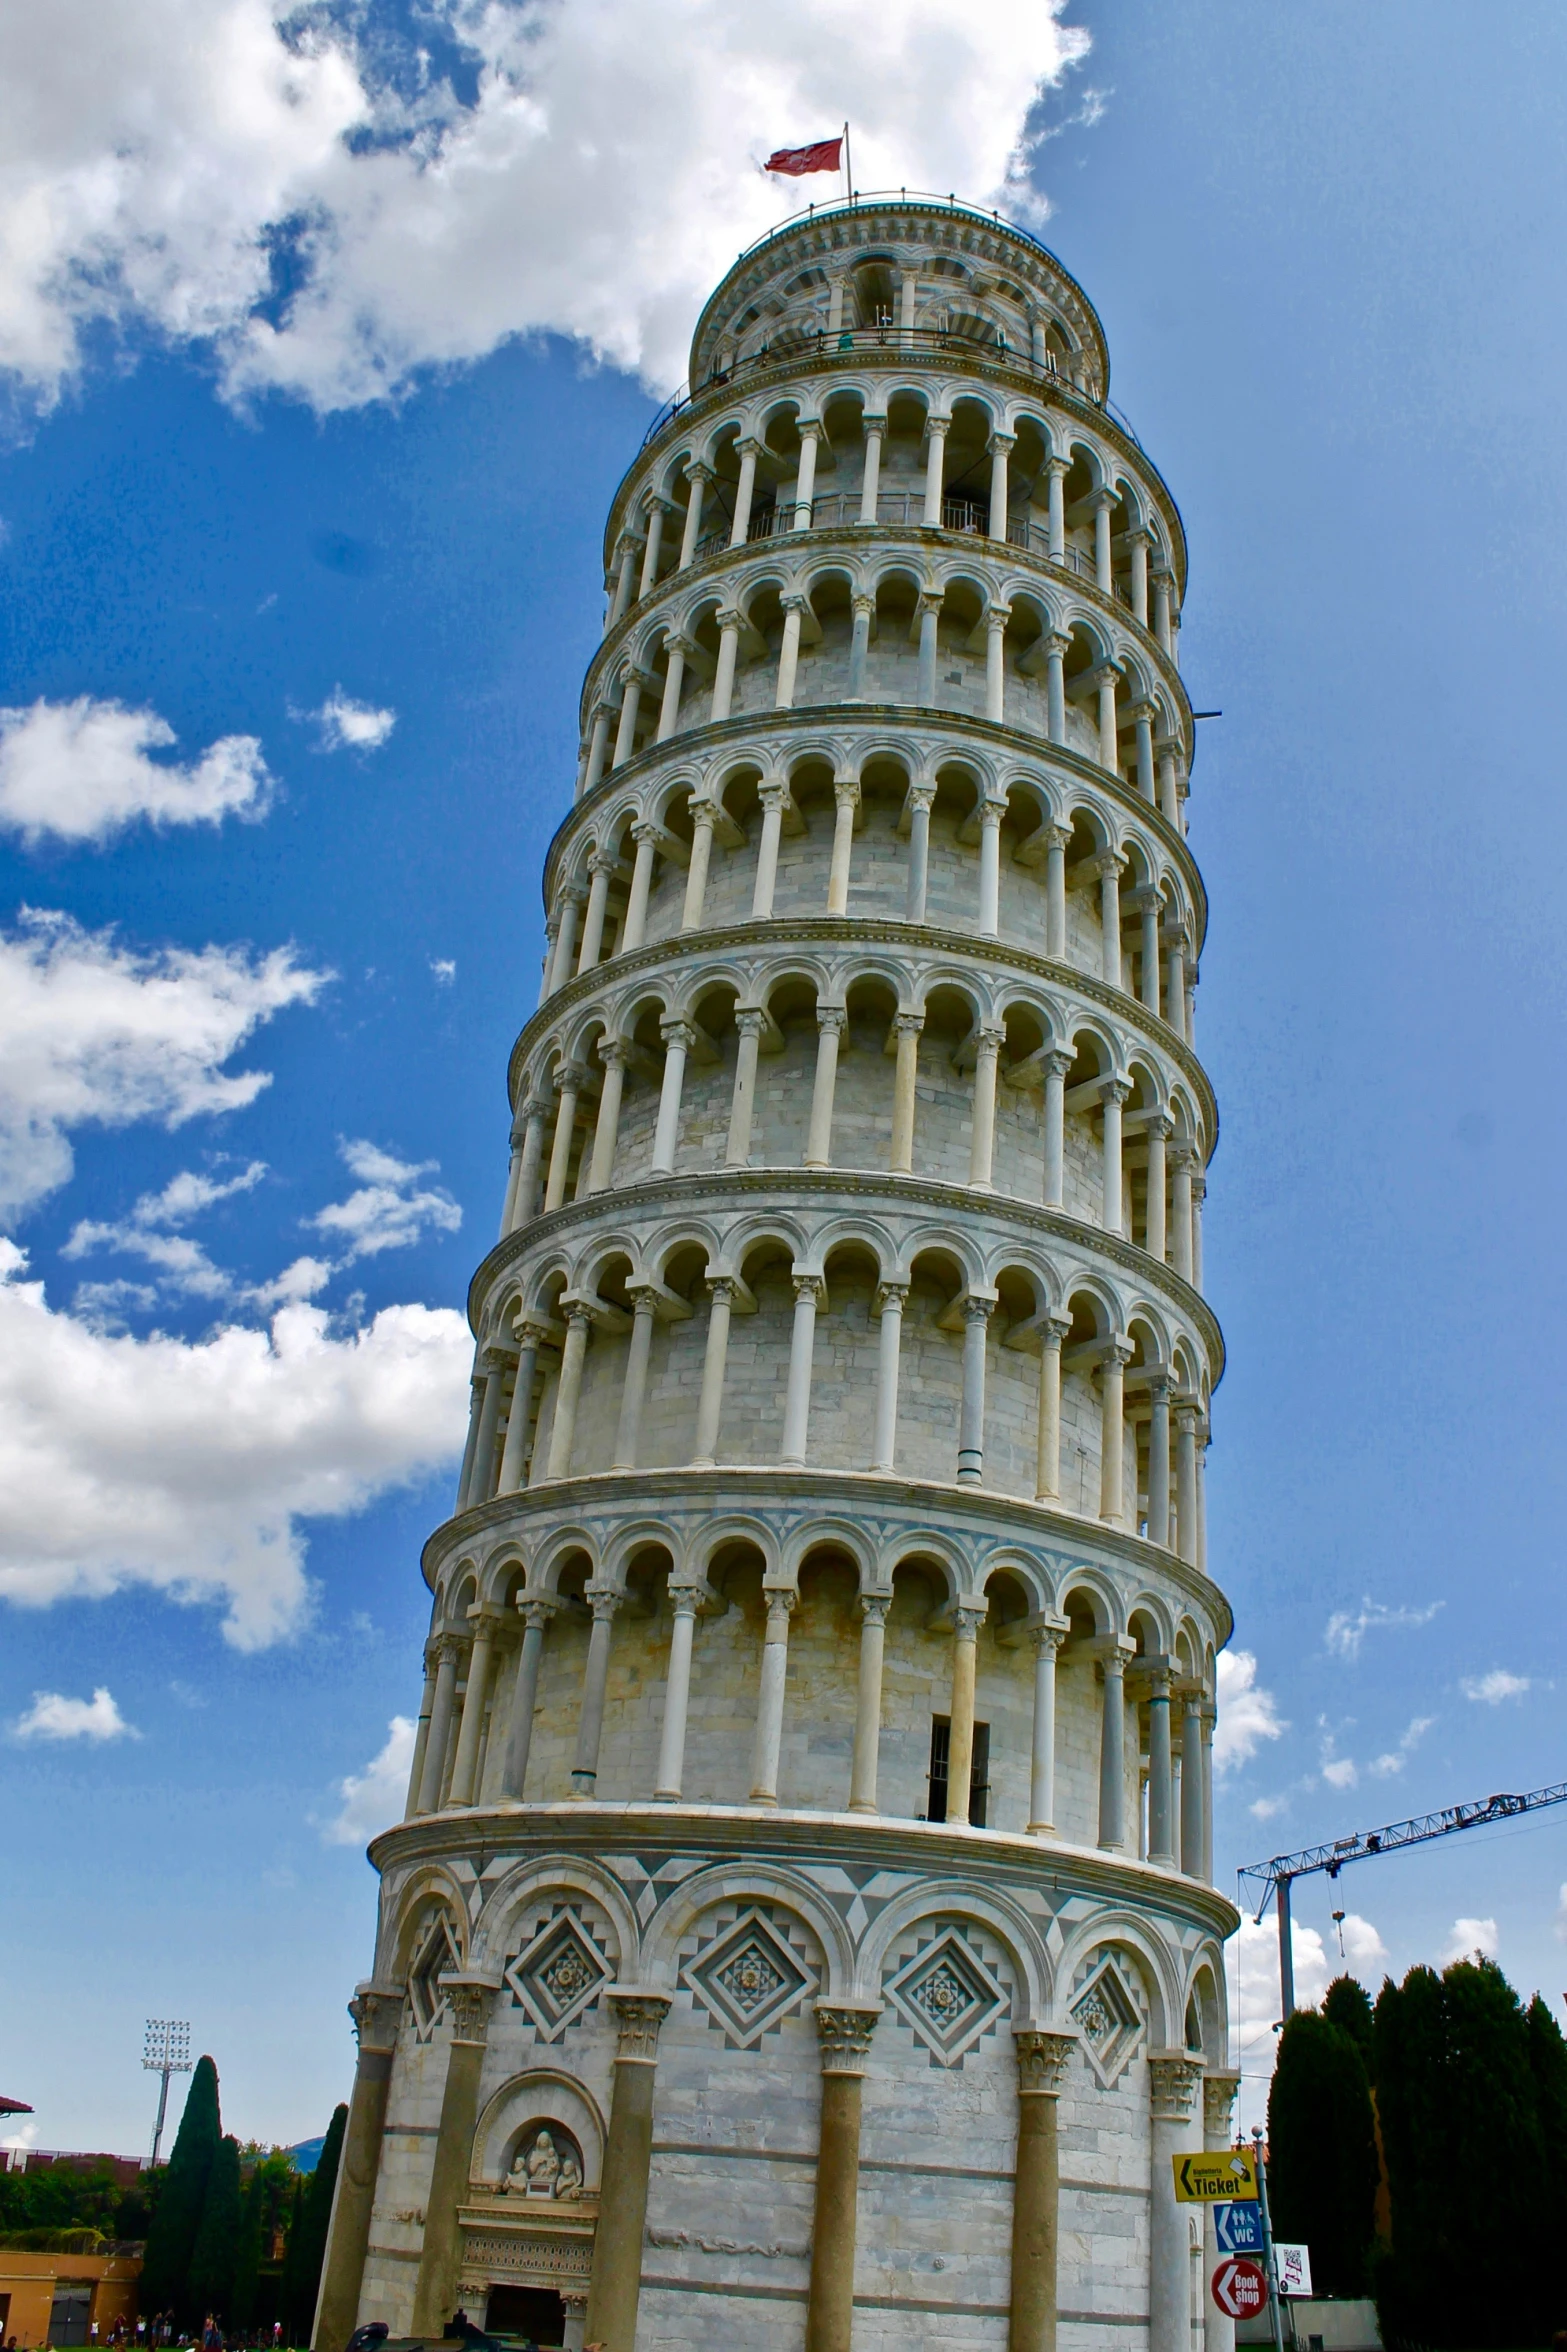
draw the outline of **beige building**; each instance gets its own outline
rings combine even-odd
[[[1110,404],[1105,339],[1084,294],[1032,236],[962,204],[898,198],[816,208],[742,254],[697,322],[689,392],[657,419],[617,492],[606,531],[608,623],[585,684],[577,793],[547,856],[545,984],[511,1056],[512,1161],[502,1233],[473,1278],[474,1413],[456,1508],[423,1554],[434,1610],[407,1819],[372,1847],[383,1887],[374,1968],[355,2001],[361,2055],[315,2340],[338,2352],[357,2320],[434,2333],[459,2301],[497,2328],[616,2351],[1067,2346],[1074,2352],[1226,2352],[1169,2154],[1228,2139],[1232,2101],[1221,1946],[1237,1915],[1210,1882],[1214,1663],[1232,1620],[1205,1562],[1203,1463],[1223,1341],[1202,1293],[1201,1210],[1217,1112],[1192,1036],[1205,892],[1184,837],[1193,726],[1177,658],[1186,546],[1170,493]]]

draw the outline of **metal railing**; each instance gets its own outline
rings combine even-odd
[[[1009,518],[1005,543],[1094,585],[1098,568],[1092,555],[1070,544],[1052,555],[1048,530],[1022,516]],[[808,521],[800,532],[861,527],[861,500],[857,493],[820,495],[811,502]],[[924,492],[881,491],[878,495],[876,516],[865,528],[924,527]],[[950,534],[989,540],[988,505],[983,501],[947,498],[943,500],[940,528]],[[746,534],[747,545],[795,534],[799,505],[786,500],[754,510]],[[730,549],[733,525],[726,520],[697,540],[692,559],[694,565]],[[1124,583],[1116,581],[1112,591],[1115,601],[1130,609],[1130,594]],[[671,572],[654,585],[661,590],[675,575]]]

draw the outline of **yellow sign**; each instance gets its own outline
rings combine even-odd
[[[1210,2153],[1175,2154],[1172,2159],[1176,2200],[1183,2203],[1232,2202],[1256,2201],[1259,2195],[1254,2153],[1240,2148]]]

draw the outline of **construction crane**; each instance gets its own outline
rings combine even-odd
[[[1498,1794],[1482,1800],[1453,1805],[1434,1812],[1242,1868],[1237,1879],[1261,1890],[1254,1920],[1260,1924],[1272,1899],[1278,1916],[1282,2015],[1286,2020],[1295,2009],[1291,1922],[1291,1890],[1295,1879],[1322,1872],[1335,1881],[1343,1867],[1352,1862],[1372,1858],[1466,1830],[1478,1828],[1567,1802],[1566,1781],[1522,1794]]]

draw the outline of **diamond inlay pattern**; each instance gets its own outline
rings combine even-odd
[[[447,1915],[442,1911],[430,1922],[417,1949],[408,1980],[409,1999],[418,2041],[429,2041],[442,2017],[449,2012],[449,1996],[438,1981],[443,1973],[460,1971],[461,1959]]]
[[[682,1971],[682,1979],[709,2020],[720,2028],[732,2047],[748,2048],[783,2022],[816,1988],[817,1974],[761,1909],[749,1909],[715,1937]]]
[[[576,1913],[564,1910],[543,1924],[533,1939],[504,1971],[515,2000],[528,2014],[544,2042],[554,2041],[591,2006],[612,1973],[606,1958]]]
[[[1088,2062],[1106,2087],[1119,2078],[1136,2047],[1143,2027],[1140,2010],[1113,1960],[1107,1958],[1071,2004],[1070,2015],[1081,2031]]]
[[[889,1981],[887,1992],[936,2065],[956,2066],[1009,2006],[1008,1994],[980,1953],[954,1925],[923,1944]]]

